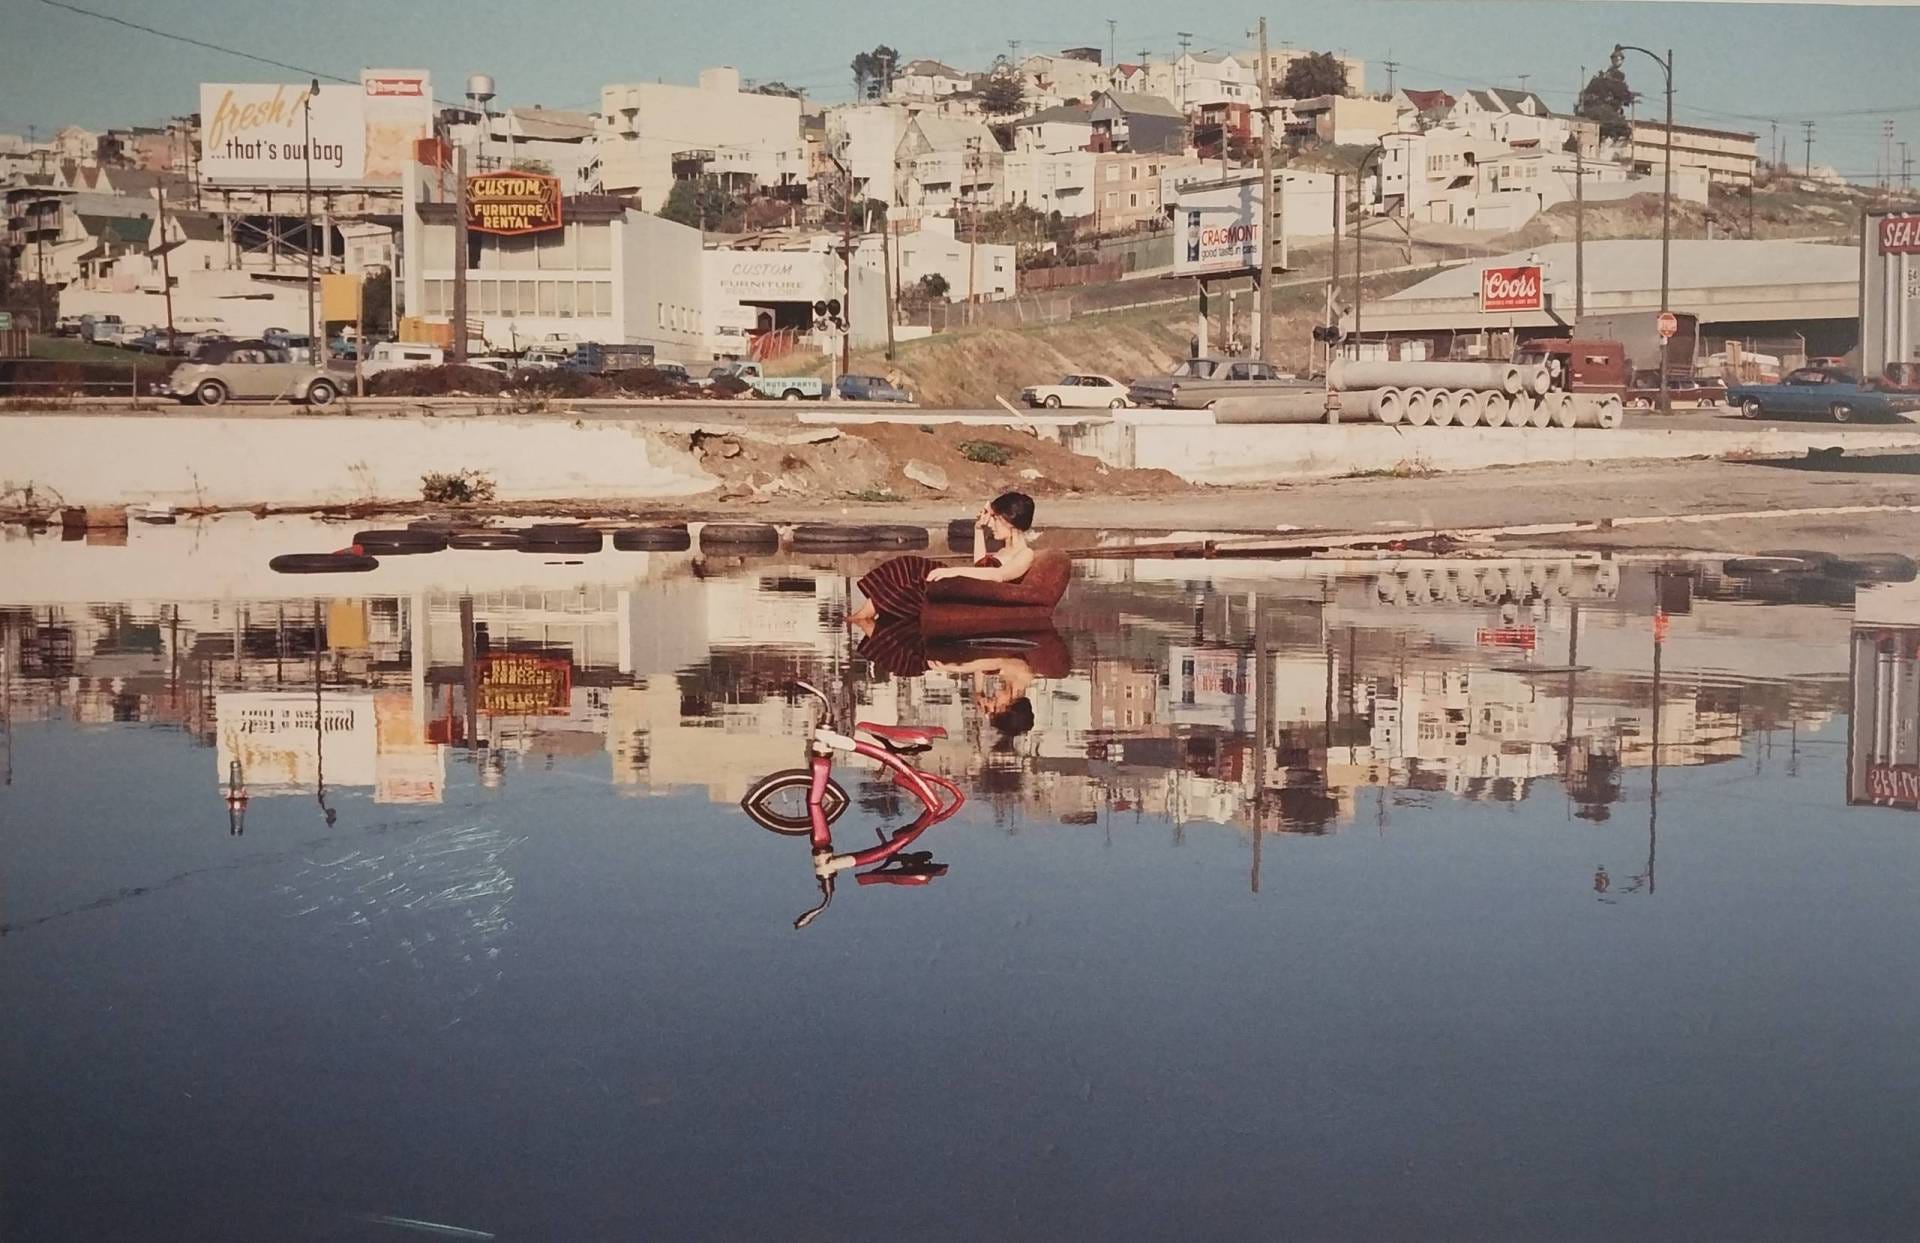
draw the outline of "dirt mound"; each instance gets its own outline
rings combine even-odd
[[[507,387],[507,377],[489,369],[455,365],[432,367],[406,367],[380,372],[367,379],[367,390],[370,396],[391,397],[415,397],[457,395],[497,395]]]

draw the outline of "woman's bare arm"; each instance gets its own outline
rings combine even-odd
[[[997,566],[977,565],[965,567],[947,567],[934,571],[929,577],[929,581],[951,578],[970,578],[996,582],[1011,582],[1023,577],[1031,565],[1032,554],[1029,549],[1014,555],[1006,563]]]

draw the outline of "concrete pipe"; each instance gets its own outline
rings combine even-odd
[[[1564,392],[1551,392],[1540,400],[1548,408],[1550,421],[1553,426],[1566,429],[1576,426],[1576,408],[1574,395]]]
[[[1324,394],[1318,391],[1269,395],[1220,398],[1213,407],[1214,421],[1218,424],[1303,424],[1324,422],[1326,401]],[[1342,419],[1347,418],[1349,406],[1343,397]],[[1353,409],[1365,408],[1356,404]]]
[[[1487,395],[1477,390],[1459,390],[1454,393],[1457,403],[1455,419],[1456,425],[1464,427],[1478,427],[1484,420]]]
[[[1618,395],[1597,396],[1587,395],[1575,395],[1576,419],[1574,426],[1584,428],[1617,429],[1624,420],[1624,404]]]
[[[1384,362],[1337,359],[1328,368],[1330,386],[1339,391],[1369,389],[1383,386],[1473,388],[1518,393],[1523,383],[1522,368],[1506,362],[1425,361]]]
[[[1515,399],[1509,413],[1509,425],[1517,427],[1545,428],[1551,424],[1551,411],[1543,399],[1528,394]]]
[[[1402,390],[1395,388],[1374,389],[1368,404],[1368,413],[1374,420],[1387,425],[1394,425],[1402,422],[1405,416],[1405,398]],[[1343,395],[1343,408],[1345,400]]]
[[[1447,389],[1435,389],[1430,392],[1431,413],[1430,422],[1433,426],[1446,427],[1451,426],[1456,422],[1458,413],[1458,398],[1455,390]]]
[[[1422,388],[1413,388],[1404,391],[1405,421],[1409,426],[1425,426],[1430,423],[1432,416],[1432,396],[1429,390]]]
[[[1512,400],[1509,396],[1501,393],[1486,392],[1481,394],[1482,410],[1482,422],[1485,426],[1497,428],[1509,425]]]
[[[1538,365],[1520,369],[1522,380],[1522,389],[1517,391],[1523,391],[1534,396],[1545,396],[1551,389],[1551,377],[1546,367]]]

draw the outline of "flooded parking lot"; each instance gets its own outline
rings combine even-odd
[[[133,534],[132,548],[14,548],[0,593],[0,980],[8,1237],[480,1238],[1029,1237],[1901,1237],[1915,1219],[1920,842],[1920,598],[1912,586],[1557,556],[1367,562],[1084,561],[1050,629],[917,642],[849,628],[851,580],[875,558],[611,553],[573,559],[479,552],[393,559],[361,577],[261,577],[285,531],[231,523]],[[914,763],[965,792],[966,806],[916,839],[916,883],[842,884],[824,912],[806,839],[763,830],[738,805],[757,778],[801,765],[819,709],[794,683],[822,686],[849,719],[946,729]],[[861,850],[914,816],[914,800],[865,761],[840,759],[835,849]]]

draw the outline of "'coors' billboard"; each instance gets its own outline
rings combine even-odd
[[[1482,269],[1481,308],[1483,312],[1530,310],[1542,309],[1542,269],[1538,266]]]

